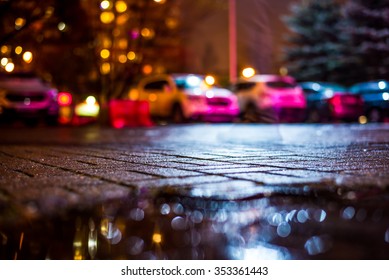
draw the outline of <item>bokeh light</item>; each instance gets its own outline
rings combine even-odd
[[[23,49],[21,46],[17,46],[15,49],[15,53],[19,55],[20,54],[22,53]]]
[[[10,62],[6,64],[8,65],[5,66],[5,70],[8,72],[13,72],[13,71],[15,67],[14,63]]]
[[[248,67],[242,70],[242,76],[245,78],[249,78],[255,75],[255,71],[252,67]]]
[[[101,58],[105,59],[109,58],[110,54],[110,51],[108,49],[104,49],[100,51],[100,54]]]
[[[136,53],[132,51],[130,51],[129,53],[128,51],[127,58],[131,61],[132,61],[136,59]]]
[[[100,72],[104,75],[108,74],[109,72],[110,74],[111,68],[111,67],[109,63],[106,62],[102,64],[100,68]]]
[[[113,12],[105,11],[107,12],[102,12],[100,16],[100,18],[101,22],[105,24],[109,24],[113,22],[115,18],[115,16]]]
[[[111,4],[111,2],[106,0],[102,1],[100,4],[100,8],[104,10],[105,10],[109,8],[110,8]]]
[[[118,1],[115,4],[116,11],[119,13],[122,13],[126,11],[127,9],[127,5],[125,1],[120,1],[122,0]]]
[[[31,63],[33,59],[33,56],[31,52],[30,51],[26,51],[23,55],[23,60],[27,63]]]

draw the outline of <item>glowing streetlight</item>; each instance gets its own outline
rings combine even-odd
[[[249,78],[255,75],[255,71],[252,67],[248,67],[244,69],[243,68],[242,75],[245,78]]]
[[[14,63],[10,62],[6,64],[8,65],[5,66],[5,70],[8,72],[12,72],[13,71],[15,67]]]
[[[213,76],[209,75],[205,77],[205,80],[206,84],[211,86],[215,84],[215,78]]]
[[[236,18],[236,0],[229,0],[229,70],[230,82],[236,82],[237,76],[237,45],[236,40],[237,42]]]
[[[33,56],[31,52],[30,51],[26,51],[23,55],[23,60],[27,63],[31,63],[33,59]]]

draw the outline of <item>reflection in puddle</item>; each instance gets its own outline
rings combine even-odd
[[[152,198],[133,197],[123,200],[106,203],[88,211],[69,213],[65,216],[49,219],[35,221],[21,228],[0,229],[0,259],[74,259],[78,260],[91,259],[389,259],[389,215],[385,199],[360,201],[350,204],[350,200],[292,196],[272,196],[246,200],[230,201],[185,197],[163,194]]]

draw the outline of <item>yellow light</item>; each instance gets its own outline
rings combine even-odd
[[[5,45],[4,44],[1,48],[1,53],[5,54],[6,53],[9,51],[9,47]]]
[[[31,63],[31,62],[33,58],[33,56],[31,52],[30,51],[26,51],[23,55],[23,60],[27,63]]]
[[[130,16],[126,13],[124,14],[122,14],[117,17],[116,21],[118,25],[122,25],[126,23],[128,21],[129,17]]]
[[[101,2],[100,5],[101,9],[103,9],[103,10],[107,9],[111,6],[111,2],[106,0],[105,0]]]
[[[1,64],[4,68],[8,63],[9,62],[8,58],[2,58],[0,61]]]
[[[126,63],[127,61],[127,56],[123,54],[121,54],[120,56],[119,54],[118,61],[121,63]]]
[[[167,18],[165,21],[166,26],[171,29],[175,29],[178,26],[179,22],[176,18]]]
[[[94,105],[96,102],[96,98],[93,96],[88,96],[86,99],[87,106],[88,105]]]
[[[366,124],[368,120],[366,116],[363,115],[359,117],[359,123],[362,124]]]
[[[8,72],[12,72],[13,71],[15,67],[13,63],[11,62],[7,63],[7,65],[5,66],[5,70]]]
[[[114,13],[113,12],[109,12],[105,11],[107,12],[102,12],[100,16],[100,19],[102,23],[107,24],[112,23],[114,21],[115,17]]]
[[[155,94],[150,94],[148,97],[149,101],[151,102],[155,102],[157,99],[157,95]]]
[[[145,28],[144,27],[141,31],[141,35],[144,37],[149,39],[154,37],[155,35],[155,33],[153,29]]]
[[[23,49],[21,46],[17,46],[15,49],[15,53],[19,55],[20,54],[22,53]]]
[[[110,51],[108,49],[104,49],[100,51],[100,54],[101,58],[106,59],[110,56]]]
[[[166,2],[166,0],[155,0],[153,1],[159,4],[162,4]]]
[[[142,70],[144,74],[145,74],[147,75],[152,73],[153,69],[153,67],[151,65],[147,64],[148,65],[144,65]]]
[[[111,69],[111,68],[110,64],[106,62],[107,63],[103,63],[101,66],[100,70],[103,75],[110,73]]]
[[[66,24],[64,22],[60,22],[57,26],[60,31],[64,31],[66,28]]]
[[[25,25],[26,20],[22,18],[17,18],[15,21],[15,29],[19,30],[21,28]]]
[[[128,51],[127,58],[132,61],[136,59],[136,53],[132,51],[130,51],[129,53]]]
[[[205,77],[205,80],[206,84],[210,85],[211,86],[215,84],[215,78],[213,76],[209,75]]]
[[[139,96],[138,90],[134,88],[131,88],[128,94],[129,99],[132,100],[138,100]]]
[[[242,73],[243,77],[248,78],[249,78],[255,75],[255,70],[252,68],[250,67],[246,67],[248,68],[243,69]]]
[[[124,39],[120,39],[118,43],[118,45],[120,49],[126,49],[128,45],[128,43],[127,39],[123,38]]]
[[[116,2],[115,6],[116,10],[118,13],[122,13],[126,11],[127,9],[127,4],[123,1],[120,0]]]
[[[110,38],[103,38],[102,40],[102,44],[104,48],[111,48],[112,44],[112,42]]]
[[[154,243],[158,243],[158,244],[162,242],[162,235],[158,233],[154,233],[152,237],[152,239]]]
[[[99,113],[100,107],[97,103],[90,104],[84,103],[82,103],[75,106],[75,112],[77,116],[92,117],[97,117]]]
[[[279,71],[280,73],[280,75],[284,76],[288,75],[288,69],[285,67],[280,67]]]

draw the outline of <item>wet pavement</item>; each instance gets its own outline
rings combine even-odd
[[[118,130],[91,126],[75,128],[0,128],[0,259],[389,259],[389,124],[356,125],[269,125],[247,124],[190,124],[184,125]]]

